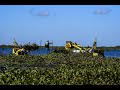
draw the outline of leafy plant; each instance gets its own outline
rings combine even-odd
[[[62,51],[58,52],[60,53],[53,52],[47,55],[31,56],[33,55],[21,55],[17,56],[13,55],[0,55],[0,63],[7,66],[7,70],[3,71],[5,72],[0,72],[0,85],[89,85],[87,84],[94,85],[119,85],[120,83],[120,59],[118,58],[104,58],[100,56],[98,57],[93,57],[89,54],[80,54],[66,53],[62,53]]]

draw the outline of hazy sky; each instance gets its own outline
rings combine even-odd
[[[84,46],[92,45],[95,38],[97,38],[97,45],[100,46],[115,46],[120,45],[120,37],[119,39],[120,33],[120,6],[118,5],[1,5],[0,8],[0,44],[13,44],[14,37],[18,43],[19,44],[24,44],[29,42],[34,43],[35,41],[38,45],[42,39],[41,43],[43,46],[47,39],[51,42],[53,39],[54,45],[58,46],[65,45],[66,41],[70,40],[74,42],[76,42]]]

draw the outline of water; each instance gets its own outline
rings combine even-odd
[[[0,48],[0,54],[9,55],[7,54],[12,54],[12,48]]]
[[[46,48],[39,48],[39,49],[28,52],[28,55],[39,55],[48,54],[48,50],[47,52]],[[9,55],[7,54],[12,54],[12,49],[14,48],[0,48],[0,54]],[[51,47],[49,50],[49,53],[53,51],[53,49]]]
[[[52,47],[51,49],[50,47],[49,52],[45,49],[47,48],[39,48],[39,49],[32,51],[28,52],[29,55],[42,55],[47,54],[53,51]]]
[[[105,57],[109,57],[120,58],[120,50],[111,50],[109,51],[104,51],[104,55]],[[47,50],[44,48],[38,48],[40,49],[28,52],[29,55],[41,55],[48,54]],[[0,54],[2,54],[7,55],[12,53],[12,48],[0,48]],[[52,50],[54,49],[50,48],[50,52],[54,51]]]
[[[105,57],[109,57],[120,58],[120,50],[111,50],[109,51],[104,51],[104,53]]]

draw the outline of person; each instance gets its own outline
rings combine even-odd
[[[97,43],[96,38],[93,44],[93,49],[95,50],[97,46]]]
[[[49,43],[49,40],[47,40],[45,44],[45,49],[46,47],[48,54],[49,52],[49,45],[53,43]]]

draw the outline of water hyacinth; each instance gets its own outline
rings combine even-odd
[[[0,62],[1,66],[5,66],[5,64],[7,68],[8,69],[3,72],[1,70],[0,75],[0,85],[84,85],[88,84],[95,85],[119,85],[120,83],[120,59],[118,58],[104,58],[100,56],[98,57],[93,57],[89,54],[85,55],[86,54],[82,54],[76,53],[78,54],[68,53],[62,53],[62,51],[59,52],[55,51],[57,52],[53,52],[47,55],[31,56],[33,55],[21,55],[17,56],[13,55],[0,55]]]

